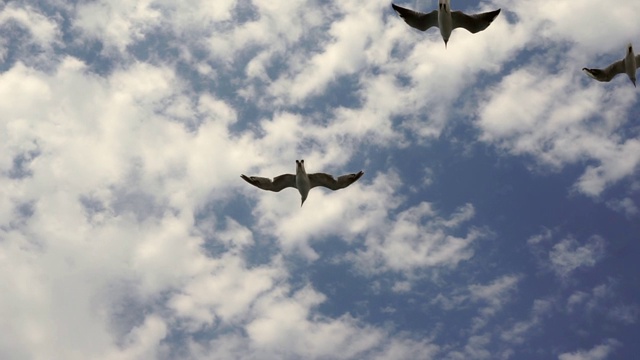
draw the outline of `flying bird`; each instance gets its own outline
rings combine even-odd
[[[499,14],[501,9],[483,13],[468,15],[460,11],[451,11],[450,4],[450,0],[439,0],[439,9],[428,13],[423,13],[408,9],[392,4],[393,9],[400,15],[408,25],[419,30],[424,31],[434,26],[439,28],[446,47],[453,29],[461,27],[472,33],[477,33],[487,28]]]
[[[300,193],[302,202],[301,206],[303,205],[311,188],[322,186],[334,190],[338,190],[347,187],[359,179],[365,173],[362,171],[355,173],[339,176],[336,180],[332,175],[324,173],[319,173],[307,174],[304,165],[304,160],[296,160],[296,174],[284,174],[277,176],[272,180],[268,178],[253,176],[247,176],[241,173],[241,178],[253,185],[264,190],[278,192],[288,187],[296,188]]]
[[[594,79],[603,82],[610,82],[617,74],[626,73],[635,87],[636,85],[636,70],[640,65],[640,55],[635,55],[632,46],[629,42],[625,58],[610,65],[606,69],[588,68],[581,69],[588,75]]]

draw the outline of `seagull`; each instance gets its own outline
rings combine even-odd
[[[610,82],[617,74],[626,73],[633,84],[636,88],[636,70],[640,65],[640,55],[634,55],[632,44],[629,42],[626,57],[610,65],[606,69],[588,68],[581,69],[588,75],[594,79],[603,82]]]
[[[422,13],[408,9],[392,4],[393,9],[402,17],[407,24],[416,29],[423,31],[435,26],[439,28],[446,47],[453,29],[461,27],[472,33],[477,33],[487,28],[498,15],[502,9],[478,14],[468,15],[460,11],[451,11],[450,4],[450,0],[439,0],[439,9],[428,13]]]
[[[336,180],[332,175],[324,173],[319,173],[307,174],[304,165],[304,160],[296,160],[296,175],[284,174],[277,176],[272,180],[268,178],[253,176],[247,176],[241,173],[241,178],[253,185],[264,190],[278,192],[285,188],[290,187],[297,188],[301,195],[302,202],[301,206],[303,205],[311,188],[318,186],[323,186],[332,190],[338,190],[347,187],[359,179],[365,173],[362,171],[355,173],[339,176]]]

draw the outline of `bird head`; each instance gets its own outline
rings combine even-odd
[[[296,160],[296,172],[299,173],[305,173],[304,160]]]
[[[442,11],[450,11],[450,0],[439,0],[439,10]]]

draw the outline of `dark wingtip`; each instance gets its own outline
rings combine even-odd
[[[403,17],[403,15],[401,11],[404,9],[400,7],[392,3],[393,4],[391,4],[394,11],[401,17]]]
[[[491,22],[493,22],[497,17],[500,13],[501,12],[501,8],[500,8],[494,11],[494,13],[493,18],[492,16]]]

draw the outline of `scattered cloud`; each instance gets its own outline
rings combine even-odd
[[[512,294],[516,289],[520,277],[515,275],[508,275],[497,279],[488,285],[470,285],[469,290],[472,300],[485,302],[487,305],[479,310],[479,315],[472,319],[473,325],[471,331],[475,332],[482,328],[486,325],[490,318],[494,316],[509,301]]]
[[[519,269],[468,277],[469,268],[487,261],[478,255],[491,216],[469,195],[453,200],[423,194],[439,186],[440,168],[431,162],[432,143],[450,141],[457,127],[464,128],[466,150],[478,145],[497,151],[502,159],[531,162],[538,168],[551,169],[550,178],[570,169],[576,194],[604,198],[602,203],[632,219],[639,207],[631,192],[608,199],[606,190],[638,175],[640,145],[631,115],[638,98],[626,78],[603,84],[589,80],[578,68],[619,60],[628,35],[640,32],[638,2],[628,1],[613,8],[597,0],[555,2],[498,0],[480,3],[479,9],[502,7],[504,12],[480,35],[457,30],[446,50],[437,31],[413,32],[391,9],[387,0],[356,3],[310,0],[295,2],[280,0],[97,1],[70,3],[57,0],[45,3],[11,1],[0,5],[0,228],[0,331],[0,358],[129,359],[299,359],[401,359],[517,357],[514,348],[542,329],[554,301],[537,298],[524,318],[504,311],[525,285]],[[581,269],[596,269],[609,246],[604,236],[558,238],[554,229],[529,238],[528,247],[542,251],[544,266],[561,279],[578,276]],[[302,208],[295,189],[272,194],[247,186],[237,177],[241,174],[268,176],[294,172],[294,159],[305,158],[309,170],[340,174],[365,170],[365,176],[349,188],[335,192],[315,188]],[[368,305],[387,316],[383,320],[342,307],[311,278],[320,263],[346,267],[357,281],[372,281],[385,302]],[[638,323],[637,301],[614,301],[612,284],[599,282],[592,288],[571,290],[566,299],[566,312],[602,314],[609,322],[624,326]],[[590,349],[567,345],[561,359],[601,359],[623,348],[612,338]],[[414,173],[403,171],[397,151],[419,149]],[[407,322],[404,303],[438,305],[447,315],[416,311]],[[464,313],[469,331],[451,331],[449,313]],[[428,315],[440,322],[433,330],[414,325]],[[331,245],[342,254],[327,260],[320,249]],[[304,262],[304,271],[293,270],[291,263]],[[439,293],[437,286],[452,279],[449,287]]]
[[[640,212],[636,204],[633,199],[629,197],[627,197],[620,199],[613,199],[607,202],[606,205],[613,210],[619,212],[623,214],[628,218],[632,218],[637,216]]]
[[[608,339],[603,342],[605,343],[596,346],[589,350],[578,350],[574,352],[560,354],[558,358],[560,360],[603,360],[608,358],[617,348],[621,347],[622,344],[618,341],[614,339]]]
[[[503,341],[513,344],[520,344],[524,343],[531,333],[539,331],[543,323],[545,315],[546,317],[552,309],[553,303],[552,301],[543,299],[536,299],[534,301],[529,319],[516,322],[508,329],[501,332],[500,337]]]
[[[597,285],[589,291],[578,290],[573,292],[567,299],[566,310],[570,313],[585,315],[592,318],[598,314],[604,314],[605,319],[610,322],[629,325],[636,323],[639,315],[639,308],[637,303],[626,303],[619,295],[620,289],[617,281],[609,280],[608,282]]]
[[[598,235],[593,235],[585,241],[581,242],[576,239],[571,235],[568,235],[563,239],[554,243],[554,239],[557,232],[545,228],[542,233],[531,237],[527,240],[527,244],[541,266],[553,272],[562,280],[568,280],[576,270],[586,268],[594,267],[605,255],[606,240]]]
[[[456,350],[448,353],[445,359],[456,359],[460,360],[467,359],[491,359],[493,355],[487,348],[491,340],[491,336],[487,334],[479,336],[480,335],[475,335],[470,337],[467,342],[464,346],[462,350]]]
[[[592,267],[601,259],[604,254],[604,239],[598,236],[593,236],[587,240],[585,244],[581,245],[578,241],[572,238],[567,238],[554,245],[549,254],[550,265],[553,271],[561,278],[565,278],[573,271],[582,267]]]
[[[474,228],[469,229],[462,237],[449,234],[473,217],[474,209],[470,203],[457,209],[449,218],[440,218],[431,204],[423,202],[400,213],[391,221],[374,225],[367,232],[363,249],[348,254],[346,258],[354,263],[359,270],[367,274],[373,274],[389,271],[411,274],[432,267],[446,267],[453,268],[462,261],[469,260],[473,255],[472,243],[484,235],[482,230]]]

